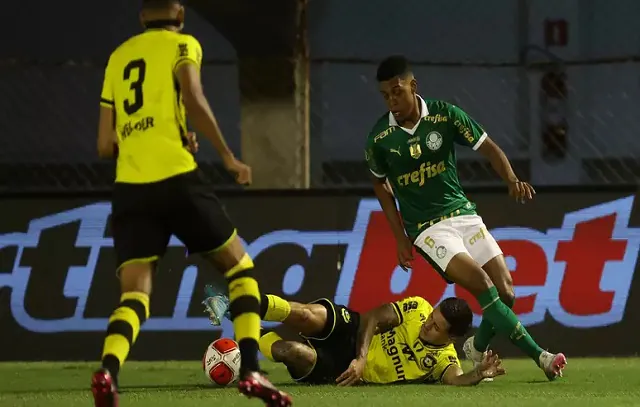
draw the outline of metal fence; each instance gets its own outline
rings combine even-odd
[[[341,26],[334,16],[338,2],[310,3],[311,67],[310,71],[311,105],[310,139],[312,188],[361,186],[369,182],[361,147],[372,123],[384,110],[374,79],[379,52],[365,50],[369,41],[408,55],[413,61],[421,92],[427,97],[444,99],[461,106],[486,127],[489,134],[503,147],[520,176],[539,184],[636,184],[640,173],[640,120],[636,107],[640,103],[639,56],[621,45],[620,37],[640,46],[633,24],[623,27],[623,22],[640,18],[640,7],[630,2],[616,8],[595,0],[579,14],[580,30],[576,32],[569,9],[567,18],[549,19],[528,2],[518,1],[519,7],[497,0],[510,20],[499,16],[501,8],[487,8],[481,16],[471,9],[470,1],[445,1],[433,12],[414,2],[363,16],[350,26]],[[99,161],[96,154],[97,102],[105,62],[80,50],[77,57],[56,58],[48,54],[38,59],[32,56],[0,58],[0,175],[0,188],[7,190],[100,190],[109,188],[113,178],[113,163]],[[240,99],[235,62],[226,50],[220,58],[215,51],[207,54],[207,37],[199,39],[205,46],[204,86],[233,150],[240,152]],[[491,185],[499,182],[487,162],[472,151],[459,150],[459,173],[466,185]],[[198,156],[202,169],[220,186],[234,187],[211,148],[205,145]],[[420,23],[408,13],[412,6],[419,15],[435,14],[425,24],[425,40],[407,41],[407,34],[393,22],[405,21],[404,27]],[[337,37],[325,38],[330,33],[349,28],[344,44],[334,44]],[[450,27],[446,36],[434,38],[433,31]],[[330,26],[318,24],[320,19],[331,20]],[[350,48],[357,57],[348,57]],[[600,12],[613,8],[608,14]]]

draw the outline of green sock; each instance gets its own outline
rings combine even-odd
[[[488,348],[491,341],[495,335],[496,331],[493,325],[487,318],[483,318],[478,329],[475,334],[473,344],[475,349],[480,352],[485,352]],[[503,301],[503,303],[512,309],[514,304],[512,300],[510,303]]]
[[[483,310],[483,319],[487,319],[493,326],[497,332],[509,336],[510,341],[531,358],[538,364],[540,355],[543,351],[532,338],[510,308],[505,305],[500,299],[496,287],[492,287],[476,297]]]
[[[473,346],[477,351],[481,352],[485,352],[488,348],[491,341],[496,333],[494,326],[488,320],[486,317],[483,317],[477,331],[474,335]]]

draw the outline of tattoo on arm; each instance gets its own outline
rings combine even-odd
[[[375,310],[378,323],[377,326],[379,334],[380,333],[386,332],[399,325],[400,321],[392,304],[388,303],[380,307]]]

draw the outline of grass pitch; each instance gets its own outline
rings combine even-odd
[[[476,387],[460,388],[437,385],[374,386],[343,388],[332,386],[311,387],[293,384],[282,366],[264,363],[264,368],[269,371],[271,379],[293,395],[295,407],[383,407],[400,406],[404,407],[491,406],[535,407],[546,406],[578,407],[599,406],[640,406],[640,358],[623,359],[570,359],[564,378],[552,383],[548,382],[541,371],[529,360],[506,360],[507,375],[497,379],[492,383],[482,383]],[[121,373],[121,406],[147,407],[262,406],[258,400],[248,400],[239,395],[235,388],[217,389],[208,384],[201,370],[201,362],[128,362]],[[95,363],[0,363],[0,407],[85,407],[93,405],[88,385]]]

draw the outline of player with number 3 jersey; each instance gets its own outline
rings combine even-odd
[[[152,276],[157,262],[164,254],[172,235],[177,236],[186,246],[190,254],[199,253],[225,275],[229,289],[230,311],[241,356],[239,388],[243,394],[263,400],[267,406],[291,406],[291,398],[274,387],[261,372],[258,361],[258,341],[260,333],[260,293],[257,281],[253,277],[253,261],[244,248],[233,225],[211,187],[203,178],[194,157],[197,147],[194,135],[187,131],[187,114],[196,128],[210,140],[220,155],[226,168],[235,175],[239,184],[251,184],[251,169],[236,158],[226,144],[203,92],[200,76],[202,49],[196,38],[180,33],[184,23],[184,9],[179,0],[144,0],[140,18],[146,31],[127,40],[112,53],[106,68],[100,103],[98,154],[106,158],[117,156],[116,176],[113,191],[111,224],[121,290],[120,302],[109,319],[102,355],[102,367],[93,374],[92,390],[96,407],[114,407],[118,405],[118,374],[139,334],[141,325],[149,318],[149,298],[152,287]]]
[[[377,76],[380,91],[389,110],[376,121],[367,139],[365,157],[373,179],[374,190],[396,239],[399,264],[405,269],[410,267],[414,247],[448,282],[462,286],[475,296],[483,310],[483,318],[477,333],[464,344],[465,354],[476,363],[480,363],[495,333],[506,336],[539,366],[551,381],[560,376],[567,360],[563,354],[553,354],[543,350],[528,333],[511,309],[515,300],[511,276],[500,248],[476,212],[475,204],[468,200],[460,184],[456,163],[456,144],[478,151],[487,158],[493,168],[507,184],[510,195],[520,202],[532,199],[535,192],[529,184],[518,179],[503,151],[494,143],[481,126],[460,108],[444,101],[424,99],[417,93],[417,82],[406,59],[401,56],[393,56],[384,60],[378,67]],[[399,205],[399,217],[395,197]]]

